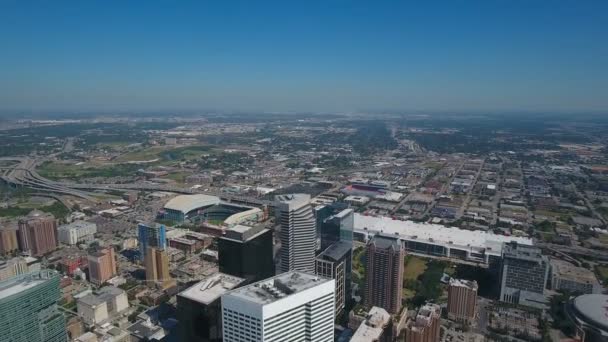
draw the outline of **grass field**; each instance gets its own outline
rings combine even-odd
[[[404,273],[404,280],[411,279],[416,280],[426,269],[426,260],[414,256],[408,255],[405,259],[404,264],[405,262]]]
[[[608,283],[608,267],[607,265],[604,265],[600,266],[596,266],[596,272],[597,272],[599,277],[603,280],[604,284]]]
[[[149,161],[158,159],[158,162],[166,162],[199,159],[204,154],[208,154],[212,152],[211,147],[198,145],[196,146],[174,147],[165,146],[144,148],[140,150],[129,152],[122,155],[115,160],[118,162],[141,161]]]
[[[69,179],[77,179],[93,177],[106,177],[129,176],[133,176],[135,173],[141,166],[133,164],[122,164],[114,165],[94,166],[85,164],[79,165],[72,163],[46,162],[36,169],[41,176],[54,180]]]

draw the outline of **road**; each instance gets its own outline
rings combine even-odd
[[[0,158],[0,161],[14,161],[14,165],[0,167],[0,178],[9,184],[27,187],[38,191],[73,196],[95,202],[99,202],[94,193],[86,190],[132,190],[161,191],[185,194],[205,194],[219,197],[224,200],[232,202],[244,203],[254,205],[269,205],[273,202],[246,196],[231,195],[215,191],[204,191],[200,189],[185,188],[176,186],[148,183],[108,184],[84,184],[68,182],[59,182],[50,180],[43,177],[38,174],[35,169],[38,164],[37,160],[27,157],[8,157],[4,158]]]

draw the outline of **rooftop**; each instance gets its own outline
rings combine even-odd
[[[373,306],[370,310],[364,321],[363,321],[355,332],[350,341],[353,342],[362,342],[377,341],[382,335],[384,331],[385,326],[390,322],[391,317],[389,313],[382,308]]]
[[[297,271],[290,271],[261,281],[232,291],[226,295],[233,296],[255,303],[264,305],[269,304],[282,299],[291,295],[314,287],[332,280]]]
[[[344,241],[338,241],[325,249],[322,253],[317,256],[317,258],[328,258],[334,261],[341,260],[352,248],[352,244]]]
[[[523,245],[532,245],[532,240],[524,237],[505,236],[491,233],[484,231],[473,231],[456,228],[450,228],[437,224],[420,223],[411,221],[407,221],[395,220],[389,217],[381,217],[367,216],[355,213],[354,218],[354,229],[358,232],[382,232],[388,234],[397,234],[400,238],[408,240],[415,240],[423,242],[433,242],[438,244],[485,249],[495,255],[500,255],[502,250],[502,245],[506,242],[515,241]]]
[[[567,262],[562,260],[556,259],[552,259],[551,262],[552,272],[561,278],[566,279],[587,283],[593,284],[597,284],[597,279],[594,273],[587,269],[582,267],[578,267]]]
[[[299,208],[305,205],[310,203],[310,199],[311,199],[310,195],[306,194],[287,194],[285,195],[279,195],[275,196],[275,201],[280,205],[288,207],[290,210],[293,209]]]
[[[30,273],[10,278],[6,280],[0,282],[0,300],[15,295],[44,283],[50,279],[58,277],[58,273],[54,271],[50,270],[44,270],[36,272]]]
[[[180,195],[173,198],[166,203],[164,207],[165,209],[179,211],[185,213],[189,212],[196,209],[207,206],[215,205],[220,203],[220,198],[215,196],[211,196],[202,194],[196,194],[194,195]]]
[[[467,280],[463,279],[457,279],[451,278],[450,281],[449,285],[451,286],[460,287],[464,287],[472,290],[477,291],[478,287],[478,285],[476,281]]]
[[[235,288],[245,280],[245,279],[221,273],[217,273],[206,278],[180,293],[179,296],[204,304],[209,304],[220,298],[225,293]]]
[[[383,249],[393,248],[394,250],[398,250],[402,248],[402,243],[398,236],[395,235],[375,234],[370,243],[375,245],[376,248]]]
[[[608,330],[608,295],[598,294],[585,294],[574,299],[574,306],[578,312],[588,320],[593,322],[593,324],[600,327],[605,330]]]

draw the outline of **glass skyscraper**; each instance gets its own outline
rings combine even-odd
[[[59,284],[60,276],[55,270],[43,270],[10,278],[0,282],[0,340],[15,342],[65,342],[67,337],[65,317],[58,309],[57,303],[61,297]]]
[[[165,250],[167,242],[166,237],[166,229],[164,225],[149,224],[139,223],[138,226],[138,234],[139,254],[140,260],[144,261],[147,247],[152,247],[158,249]]]

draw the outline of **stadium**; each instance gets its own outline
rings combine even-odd
[[[169,220],[180,223],[188,222],[193,223],[200,223],[204,222],[215,225],[231,227],[240,224],[248,222],[257,222],[263,218],[264,213],[261,209],[254,207],[222,201],[219,197],[200,194],[194,195],[183,195],[177,196],[168,201],[159,214],[159,219]]]

